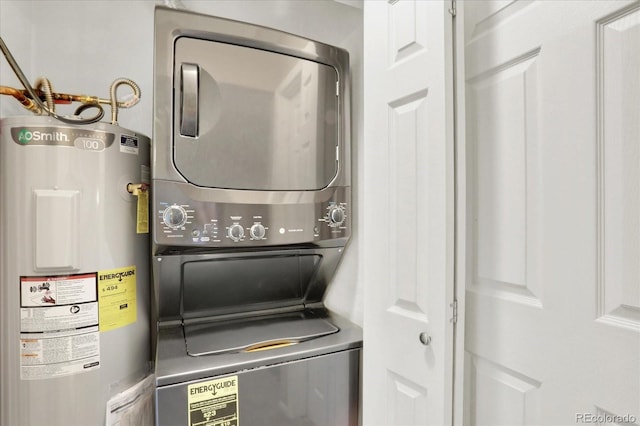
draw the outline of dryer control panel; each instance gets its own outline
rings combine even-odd
[[[153,192],[154,242],[159,245],[178,246],[228,247],[237,246],[262,246],[288,244],[316,243],[322,241],[348,238],[350,233],[350,221],[349,188],[339,187],[330,189],[320,197],[316,194],[300,194],[310,199],[291,202],[270,199],[268,203],[241,204],[232,202],[197,200],[192,199],[193,194],[184,193],[180,189],[191,190],[192,186],[177,184],[173,182],[157,182]]]

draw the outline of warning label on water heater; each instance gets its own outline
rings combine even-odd
[[[188,426],[239,426],[238,391],[238,376],[231,376],[219,379],[193,384],[188,386]]]
[[[75,374],[99,368],[100,360],[99,317],[96,273],[70,275],[27,277],[20,277],[21,296],[20,363],[22,380],[45,379]]]

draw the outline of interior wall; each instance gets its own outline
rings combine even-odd
[[[8,4],[15,4],[14,8],[25,8],[24,4],[30,4],[29,13],[17,19],[10,15],[6,18],[20,23],[16,31],[7,30],[2,26],[1,34],[21,66],[29,53],[30,58],[30,70],[26,75],[32,85],[38,77],[47,77],[52,83],[55,92],[92,95],[109,98],[109,87],[114,80],[121,77],[131,78],[141,87],[142,98],[139,104],[129,110],[122,110],[119,115],[119,125],[151,136],[152,123],[153,29],[153,15],[154,3],[147,1],[2,1],[3,8]],[[79,104],[71,106],[57,106],[56,111],[70,114]],[[20,39],[26,36],[32,39],[28,49],[20,46]],[[120,87],[119,92],[121,96],[131,92],[125,87]],[[105,122],[111,114],[109,108],[105,107]],[[4,73],[0,83],[6,85]],[[20,114],[27,112],[21,109]]]
[[[108,98],[110,82],[121,77],[131,78],[141,87],[142,95],[140,103],[131,109],[119,111],[119,125],[152,136],[153,50],[154,9],[156,4],[183,6],[191,11],[244,21],[278,29],[345,48],[351,53],[352,101],[353,194],[355,205],[362,205],[362,193],[359,189],[362,173],[359,167],[363,151],[362,128],[362,11],[357,1],[303,0],[239,0],[131,1],[99,0],[77,1],[29,1],[1,0],[0,5],[0,33],[31,83],[41,76],[49,77],[56,92],[93,95]],[[363,215],[356,207],[352,237],[336,277],[330,287],[326,300],[328,307],[361,325],[362,321],[363,286],[360,277],[360,231]],[[5,96],[0,96],[0,117],[29,114],[16,102]],[[20,87],[3,57],[0,72],[0,84]],[[71,107],[58,107],[58,112],[71,113]],[[129,89],[121,86],[119,90],[120,96],[129,93]],[[107,106],[104,113],[111,114]]]
[[[32,24],[27,24],[31,9],[31,2],[9,1],[0,1],[0,35],[22,69],[23,73],[30,76],[32,59]],[[4,56],[0,54],[0,85],[15,87],[20,87],[19,81],[15,76]],[[7,96],[0,96],[0,117],[23,114],[26,110],[17,102]]]

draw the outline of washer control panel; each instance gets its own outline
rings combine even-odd
[[[251,246],[309,243],[349,237],[350,231],[350,215],[348,199],[348,188],[338,188],[327,200],[302,203],[246,204],[194,201],[185,199],[178,191],[173,191],[172,197],[158,193],[157,187],[154,196],[154,240],[156,244],[172,246],[204,246],[208,247]]]

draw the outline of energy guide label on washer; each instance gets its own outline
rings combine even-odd
[[[82,373],[99,368],[100,356],[99,317],[97,294],[97,273],[53,276],[20,276],[20,372],[21,380],[30,380],[45,379]]]
[[[238,376],[232,376],[194,384],[188,386],[188,426],[239,426]]]

